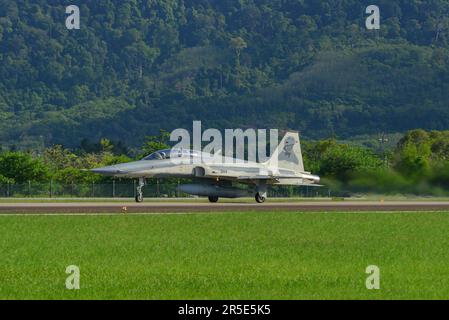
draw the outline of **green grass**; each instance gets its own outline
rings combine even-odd
[[[279,213],[243,213],[164,215],[58,216],[0,216],[0,299],[324,299],[449,299],[449,213]],[[381,290],[370,291],[365,288],[366,267],[373,264],[381,268]],[[73,264],[81,268],[81,289],[74,291],[65,289],[66,267]]]

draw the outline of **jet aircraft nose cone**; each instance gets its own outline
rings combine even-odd
[[[108,167],[104,167],[92,169],[90,171],[94,173],[105,175],[112,175],[124,173],[123,171],[114,166],[106,166]]]

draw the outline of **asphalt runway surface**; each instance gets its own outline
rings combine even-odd
[[[115,202],[111,203],[105,202],[69,202],[65,203],[61,202],[23,203],[0,203],[0,215],[11,214],[93,214],[107,213],[112,214],[135,213],[146,213],[150,214],[163,213],[225,212],[273,212],[277,211],[302,212],[358,212],[377,211],[393,212],[436,211],[445,211],[449,212],[449,202],[423,201],[314,201],[288,202],[267,202],[263,204],[251,203],[227,202],[214,204],[202,202],[170,202],[149,202],[145,203],[123,202]]]

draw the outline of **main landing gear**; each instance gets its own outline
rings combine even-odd
[[[217,203],[219,199],[219,197],[217,196],[210,196],[208,197],[209,201],[209,202],[213,203]]]
[[[255,200],[259,203],[264,203],[266,200],[266,196],[258,192],[255,196]],[[209,196],[208,198],[209,202],[213,203],[217,203],[219,199],[219,197],[217,196]]]
[[[145,184],[145,179],[143,178],[139,178],[138,187],[137,185],[136,192],[135,200],[138,204],[139,203],[143,202],[143,194],[142,189]]]

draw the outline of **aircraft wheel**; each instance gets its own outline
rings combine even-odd
[[[143,194],[141,193],[140,193],[135,196],[135,200],[138,204],[139,203],[143,202]]]
[[[256,202],[259,203],[264,203],[266,199],[265,197],[260,195],[260,193],[256,193],[255,198]]]
[[[209,202],[213,203],[217,203],[219,199],[219,197],[217,196],[210,196],[208,197],[209,201]]]

